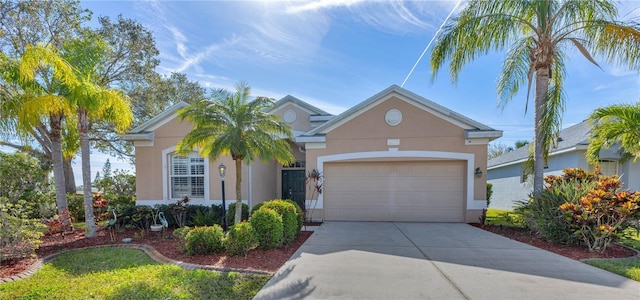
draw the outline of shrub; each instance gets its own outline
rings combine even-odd
[[[195,214],[191,218],[192,222],[194,226],[212,226],[216,224],[220,225],[220,220],[221,216],[219,211],[215,208],[218,206],[208,207],[200,206],[200,209],[195,210]]]
[[[25,208],[26,206],[26,201],[18,199],[17,203],[11,203],[7,197],[0,197],[0,261],[11,259],[20,258],[32,255],[38,247],[40,243],[40,238],[46,229],[45,225],[41,223],[39,219],[31,219],[27,218],[28,212]]]
[[[486,205],[488,209],[490,205],[490,200],[492,196],[493,192],[492,187],[493,189],[493,185],[491,183],[487,183],[486,188]]]
[[[266,249],[278,247],[282,244],[283,234],[283,230],[282,217],[277,212],[272,209],[262,207],[260,210],[254,212],[252,216],[249,220],[250,223],[255,232],[258,242],[258,247],[261,249]]]
[[[186,238],[188,234],[191,230],[192,228],[188,226],[184,226],[173,231],[173,236],[180,242],[176,243],[177,247],[180,252],[186,252],[186,244],[187,238]]]
[[[69,211],[70,217],[76,222],[85,222],[84,201],[82,194],[67,194],[67,203]]]
[[[226,216],[227,226],[230,227],[234,225],[235,221],[236,203],[234,202],[230,204],[229,205],[227,213],[226,211]],[[241,221],[246,221],[249,217],[249,208],[247,204],[243,203],[242,204]]]
[[[225,241],[225,247],[227,252],[231,255],[246,255],[250,250],[258,245],[258,241],[254,230],[251,224],[247,222],[243,222],[236,224],[230,228],[227,234]]]
[[[189,208],[189,204],[190,199],[185,195],[183,199],[179,200],[175,203],[169,205],[170,211],[173,218],[177,227],[181,227],[186,226],[187,216],[187,212]]]
[[[223,232],[222,227],[218,225],[210,226],[197,227],[190,230],[186,236],[186,245],[185,243],[186,250],[188,255],[201,254],[209,254],[221,251],[224,249],[223,244]]]
[[[294,205],[295,211],[296,209],[298,228],[296,234],[297,235],[300,231],[302,228],[304,224],[305,214],[302,208],[294,201],[287,199],[288,200],[283,200]]]
[[[277,199],[265,202],[261,209],[265,209],[266,208],[275,210],[282,218],[283,230],[283,243],[286,245],[293,241],[298,234],[301,227],[298,226],[298,217],[299,215],[296,211],[295,204],[284,200]]]
[[[523,216],[524,221],[530,229],[540,235],[549,242],[553,243],[569,245],[579,244],[580,240],[574,234],[576,226],[566,218],[566,214],[559,207],[565,203],[579,203],[580,199],[585,196],[589,189],[593,187],[593,183],[585,182],[575,179],[559,180],[555,181],[541,192],[528,201],[519,204],[515,211]]]
[[[257,211],[263,206],[265,202],[261,202],[259,203],[254,205],[251,210],[251,215],[253,215],[253,213]]]
[[[580,202],[568,202],[561,205],[560,209],[566,213],[567,220],[579,228],[575,232],[576,237],[580,237],[584,243],[588,246],[590,251],[596,251],[603,252],[616,236],[617,233],[624,229],[628,219],[640,211],[640,193],[620,190],[621,183],[616,176],[607,177],[601,176],[598,181],[595,187],[590,189],[585,196],[581,198]]]

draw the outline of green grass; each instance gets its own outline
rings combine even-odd
[[[636,281],[640,281],[640,260],[632,259],[620,259],[616,260],[599,260],[589,261],[588,263],[593,266],[627,277]]]
[[[520,225],[513,221],[520,219],[518,215],[513,212],[514,211],[497,209],[493,208],[489,208],[487,211],[486,220],[486,224],[496,225],[511,226],[519,227]]]
[[[268,280],[270,276],[233,273],[224,273],[202,270],[188,271],[174,265],[158,264],[141,251],[130,249],[108,248],[96,248],[66,253],[57,257],[32,276],[26,279],[0,285],[0,295],[5,299],[177,299],[251,299]]]

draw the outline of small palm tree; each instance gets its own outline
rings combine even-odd
[[[242,207],[241,183],[242,179],[242,161],[249,162],[256,157],[264,161],[275,160],[283,164],[292,162],[294,158],[289,143],[285,138],[292,139],[292,133],[291,128],[279,120],[277,116],[267,113],[268,109],[273,107],[273,100],[263,97],[257,97],[250,102],[250,87],[245,83],[238,83],[235,94],[223,89],[213,91],[212,100],[203,100],[182,109],[178,113],[180,120],[187,120],[193,123],[193,128],[177,146],[177,152],[186,153],[198,149],[199,154],[215,160],[222,155],[230,155],[235,162],[236,176],[236,207]],[[236,208],[235,224],[240,223],[242,210]]]
[[[434,77],[446,59],[450,59],[449,66],[451,77],[455,82],[463,65],[483,54],[509,47],[498,81],[497,90],[502,106],[506,105],[517,93],[521,86],[527,85],[527,98],[533,84],[534,94],[534,193],[541,191],[543,187],[543,172],[546,155],[561,127],[561,115],[564,108],[563,79],[566,71],[564,62],[570,48],[575,49],[591,62],[597,65],[591,54],[599,55],[610,61],[626,65],[633,69],[640,68],[640,28],[639,24],[616,21],[617,8],[608,1],[590,0],[573,0],[569,1],[549,0],[503,0],[497,1],[471,0],[460,15],[447,24],[432,53],[431,62]]]
[[[608,148],[612,145],[617,144],[627,153],[634,157],[634,161],[640,158],[640,103],[634,105],[628,104],[613,105],[596,109],[589,117],[589,119],[593,126],[589,138],[589,145],[587,151],[587,160],[592,164],[598,164],[599,160],[599,153],[601,149]]]

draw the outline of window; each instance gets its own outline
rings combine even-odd
[[[174,154],[170,155],[170,192],[171,198],[176,199],[186,196],[190,198],[204,198],[205,190],[205,159],[194,153],[186,156],[182,156]]]
[[[599,168],[602,174],[608,176],[613,175],[617,175],[618,173],[618,162],[614,160],[600,160],[599,163]]]

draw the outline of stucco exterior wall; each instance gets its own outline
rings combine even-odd
[[[471,145],[465,145],[465,131],[460,126],[450,123],[396,97],[392,97],[387,100],[376,105],[340,126],[333,129],[326,134],[326,149],[311,149],[307,146],[307,170],[318,169],[317,161],[318,157],[336,154],[361,152],[384,151],[405,151],[432,151],[456,153],[467,153],[473,155],[473,168],[478,167],[484,172],[480,177],[473,176],[473,197],[478,200],[486,200],[486,166],[487,144]],[[399,109],[402,114],[402,122],[396,126],[390,126],[385,121],[385,114],[391,109]],[[466,222],[478,222],[479,210],[468,210],[465,217]],[[425,160],[438,158],[382,158],[374,158],[378,161],[393,160],[405,160],[418,159]],[[320,218],[324,215],[320,209],[314,212],[314,218]],[[399,145],[389,145],[389,139],[398,140]],[[310,199],[311,195],[308,189],[307,198]]]

